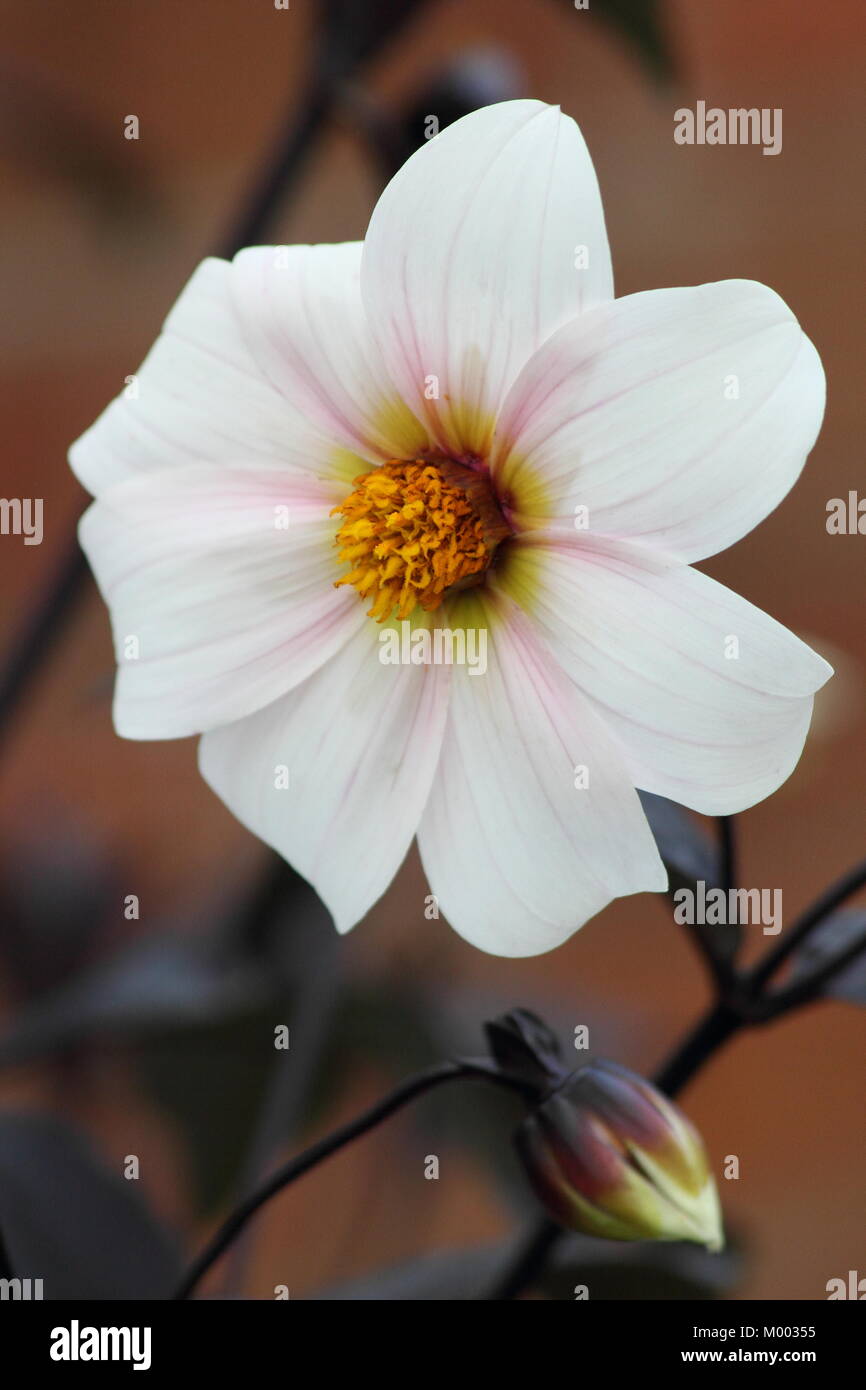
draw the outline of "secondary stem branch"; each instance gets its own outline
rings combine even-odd
[[[444,1063],[429,1069],[408,1080],[359,1116],[336,1130],[281,1167],[235,1210],[195,1261],[173,1297],[180,1301],[188,1297],[208,1270],[225,1251],[254,1214],[272,1197],[319,1163],[372,1129],[415,1098],[441,1084],[463,1078],[480,1079],[526,1093],[525,1083],[480,1064],[459,1060]]]
[[[769,951],[747,979],[746,984],[750,994],[755,997],[761,988],[777,971],[782,964],[823,920],[866,884],[866,861],[865,859],[828,887],[802,915],[774,948]]]

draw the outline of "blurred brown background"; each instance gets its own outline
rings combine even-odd
[[[525,94],[558,103],[582,125],[602,186],[619,293],[740,276],[766,281],[790,303],[822,355],[830,388],[824,431],[798,488],[758,531],[705,568],[809,640],[837,666],[800,767],[779,794],[740,818],[743,884],[783,888],[787,919],[866,850],[866,720],[863,701],[865,537],[827,535],[825,502],[866,484],[862,459],[863,391],[856,290],[862,289],[866,16],[858,0],[816,6],[811,0],[670,0],[663,10],[681,76],[661,87],[615,30],[557,0],[433,0],[365,76],[372,93],[399,109],[459,50],[496,43],[523,67]],[[3,495],[45,497],[45,540],[40,548],[0,537],[4,643],[47,582],[86,500],[66,468],[64,451],[137,367],[185,278],[233,224],[237,207],[298,98],[309,55],[313,0],[293,0],[287,13],[262,0],[21,5],[0,4],[5,47],[0,165],[4,186],[0,387],[4,421]],[[111,658],[107,614],[91,589],[27,699],[4,750],[0,857],[13,860],[39,837],[75,833],[110,852],[120,875],[117,913],[96,944],[105,953],[168,912],[182,921],[256,871],[263,853],[197,777],[194,742],[149,745],[120,742],[110,727]],[[866,1141],[863,1014],[847,1004],[824,1004],[731,1044],[684,1095],[720,1172],[725,1154],[740,1155],[741,1179],[721,1184],[728,1217],[750,1249],[736,1297],[823,1299],[827,1279],[866,1268]],[[647,897],[615,904],[552,956],[522,962],[487,958],[423,915],[424,882],[414,859],[366,921],[340,946],[343,974],[384,996],[407,979],[442,997],[469,1022],[519,1002],[546,1011],[565,1029],[590,1021],[598,1050],[649,1072],[705,1006],[703,975],[662,901]],[[280,1281],[297,1294],[401,1256],[506,1234],[518,1221],[477,1160],[455,1147],[438,1183],[422,1181],[423,1158],[438,1139],[403,1119],[362,1143],[277,1201],[253,1232],[245,1291],[266,1298]],[[188,1159],[171,1119],[132,1081],[127,1051],[105,1042],[67,1086],[50,1060],[0,1072],[0,1105],[50,1105],[88,1131],[112,1167],[136,1152],[148,1201],[194,1245],[214,1220],[195,1216]],[[271,239],[289,242],[361,238],[380,183],[375,164],[350,118],[329,126]],[[783,108],[784,152],[768,159],[755,147],[678,147],[673,140],[673,110],[703,98],[709,105]],[[315,1132],[352,1113],[389,1081],[361,1047],[344,1059]],[[62,152],[82,122],[120,181],[121,195],[95,199],[96,173]],[[141,895],[142,922],[124,923],[120,901],[129,891]],[[21,1006],[20,990],[0,977],[7,1023]],[[140,141],[123,140],[124,115],[140,117]]]

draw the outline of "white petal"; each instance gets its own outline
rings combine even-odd
[[[230,266],[224,261],[209,258],[198,267],[166,319],[163,331],[140,368],[90,429],[70,449],[69,462],[82,484],[95,496],[125,479],[194,462],[273,465],[349,481],[362,469],[358,459],[347,459],[334,440],[325,440],[269,382],[246,348],[229,293]]]
[[[232,269],[232,299],[251,354],[274,385],[322,434],[371,461],[413,457],[428,444],[426,433],[398,396],[382,362],[365,318],[359,283],[361,243],[334,245],[250,248],[236,256]]]
[[[750,281],[727,281],[693,288],[660,290],[630,296],[589,313],[554,336],[531,361],[509,395],[498,428],[493,468],[516,511],[572,529],[576,507],[588,507],[592,532],[644,540],[690,561],[723,549],[748,532],[778,504],[796,480],[819,429],[824,407],[824,376],[817,353],[782,300],[772,290]]]
[[[525,617],[508,600],[475,599],[490,624],[487,674],[471,675],[468,666],[454,669],[452,697],[439,771],[419,831],[419,847],[431,889],[452,926],[476,947],[501,956],[536,955],[561,943],[616,896],[666,887],[666,874],[619,752],[585,699],[535,637]],[[589,786],[577,786],[581,767],[587,770]]]
[[[711,815],[740,811],[769,795],[788,777],[798,761],[809,726],[813,694],[832,674],[831,666],[779,623],[705,574],[635,543],[584,537],[523,544],[514,551],[499,579],[544,631],[559,660],[588,696],[623,750],[635,785]]]
[[[612,298],[612,273],[600,197],[593,167],[578,127],[557,108],[522,99],[484,108],[455,122],[414,154],[386,188],[373,213],[364,248],[361,277],[365,305],[387,367],[401,394],[444,449],[459,454],[487,454],[495,412],[520,368],[551,332],[583,309]],[[589,264],[579,269],[583,247]]]
[[[234,469],[204,465],[191,465],[113,487],[88,510],[81,522],[81,540],[111,613],[119,666],[114,711],[117,731],[129,738],[171,738],[196,733],[251,713],[307,678],[367,620],[354,589],[332,587],[344,568],[337,564],[334,543],[335,521],[328,513],[343,491],[337,485],[275,469]]]
[[[381,628],[370,620],[330,663],[294,691],[248,719],[205,735],[199,748],[202,775],[245,826],[285,857],[313,885],[330,910],[339,931],[349,930],[384,892],[408,850],[426,801],[440,749],[448,698],[449,668],[440,666],[384,665],[379,661]],[[281,768],[288,772],[288,786],[281,786]]]

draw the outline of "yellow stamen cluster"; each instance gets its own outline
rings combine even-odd
[[[340,561],[351,564],[350,572],[335,583],[353,585],[361,597],[373,601],[368,614],[383,623],[396,610],[397,619],[407,618],[419,604],[424,610],[436,610],[448,590],[477,581],[488,567],[497,543],[509,533],[485,480],[476,471],[447,459],[392,460],[355,479],[353,493],[333,512],[346,518],[336,535]]]

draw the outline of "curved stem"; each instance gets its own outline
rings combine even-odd
[[[188,1298],[203,1276],[228,1247],[254,1214],[271,1198],[322,1161],[372,1129],[415,1098],[443,1083],[462,1078],[482,1079],[525,1094],[529,1088],[521,1079],[510,1077],[483,1063],[460,1059],[433,1067],[408,1080],[353,1120],[342,1126],[279,1168],[233,1212],[195,1261],[172,1298],[176,1301]]]

